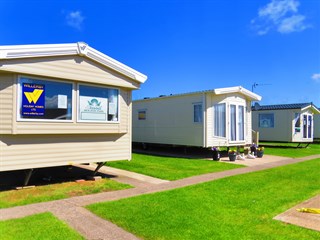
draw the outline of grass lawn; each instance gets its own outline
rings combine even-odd
[[[310,144],[307,148],[297,148],[295,147],[299,144],[295,143],[278,143],[264,142],[260,142],[260,146],[261,145],[265,146],[265,150],[264,153],[270,155],[282,156],[296,158],[303,157],[311,155],[320,154],[320,143],[314,143]]]
[[[0,221],[0,240],[20,240],[24,239],[41,240],[47,239],[54,240],[59,240],[63,239],[74,240],[84,239],[81,235],[72,229],[66,224],[55,217],[50,213],[42,213],[18,219],[8,220],[4,221]]]
[[[120,161],[110,162],[106,165],[113,167],[131,171],[167,180],[175,180],[197,175],[208,173],[215,172],[223,171],[236,168],[243,167],[243,166],[214,161],[201,160],[180,158],[166,157],[138,154],[132,154],[132,161]]]
[[[54,200],[62,199],[74,196],[78,196],[96,193],[101,192],[111,191],[129,188],[132,186],[120,183],[107,179],[103,179],[98,181],[88,181],[76,183],[77,182],[67,182],[59,184],[54,184],[42,186],[38,186],[33,188],[18,190],[14,190],[4,191],[0,192],[0,208],[6,208],[16,206],[24,205],[33,203],[44,202]]]
[[[320,181],[319,174],[320,158],[304,162],[247,174],[230,177],[174,190],[139,196],[122,200],[95,204],[88,206],[89,210],[100,216],[113,222],[143,239],[193,239],[241,239],[246,240],[250,239],[283,240],[320,239],[320,232],[306,229],[296,226],[283,223],[272,218],[299,203],[320,193]]]

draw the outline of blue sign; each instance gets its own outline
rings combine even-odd
[[[28,116],[33,117],[44,116],[45,112],[45,86],[41,84],[23,83],[22,84],[22,116]]]

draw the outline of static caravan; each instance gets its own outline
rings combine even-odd
[[[251,101],[258,101],[262,98],[240,86],[236,87],[222,88],[205,91],[158,97],[133,101],[133,142],[140,143],[147,143],[202,147],[205,148],[215,146],[243,146],[252,143],[251,112]]]
[[[148,77],[94,49],[84,43],[75,43],[73,44],[57,44],[0,46],[0,171],[4,171],[68,165],[81,163],[102,162],[127,159],[131,159],[132,119],[132,90],[137,89]]]
[[[300,103],[296,104],[263,105],[256,104],[252,109],[252,125],[254,130],[259,132],[260,140],[265,141],[299,142],[297,143],[309,142],[313,142],[314,126],[314,114],[320,114],[320,111],[311,103]]]

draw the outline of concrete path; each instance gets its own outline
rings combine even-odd
[[[320,209],[320,195],[318,195],[314,197],[313,198],[303,202],[288,210],[283,213],[279,214],[278,216],[274,217],[274,219],[282,221],[288,223],[300,226],[314,230],[319,231],[320,231],[320,214],[306,213],[297,211],[297,209],[304,208],[313,208]]]
[[[119,175],[118,178],[124,180],[128,183],[132,182],[135,187],[130,189],[95,194],[42,203],[28,205],[4,209],[0,209],[0,220],[4,220],[23,217],[38,213],[47,212],[51,212],[60,219],[67,223],[87,239],[104,239],[108,240],[121,239],[138,239],[133,235],[125,231],[117,226],[93,214],[82,207],[94,203],[121,199],[135,196],[174,189],[205,182],[236,175],[268,169],[289,164],[305,161],[316,158],[320,158],[320,154],[297,159],[280,159],[264,163],[260,161],[261,164],[222,172],[206,174],[169,182],[167,181],[162,182],[156,179],[150,179],[149,177],[143,178],[137,177],[140,179],[128,177],[131,173],[127,176]],[[110,173],[111,169],[102,168],[105,173]],[[121,172],[123,175],[127,172]]]
[[[288,157],[275,156],[271,155],[264,155],[263,158],[259,158],[251,159],[245,158],[245,160],[237,160],[231,163],[228,157],[221,158],[220,161],[223,162],[227,162],[233,164],[239,164],[247,166],[254,166],[261,165],[263,164],[276,162],[288,159]]]

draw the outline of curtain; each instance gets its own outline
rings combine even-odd
[[[237,140],[236,137],[236,106],[234,105],[230,105],[230,139],[231,141],[235,141]]]
[[[312,116],[310,115],[308,115],[308,138],[311,138],[312,136]]]
[[[303,115],[303,138],[307,138],[307,115]]]
[[[239,114],[238,126],[239,136],[239,140],[244,140],[244,106],[238,106],[238,116]]]
[[[226,137],[226,107],[225,103],[221,103],[223,104],[215,104],[214,107],[214,134],[215,136]]]

